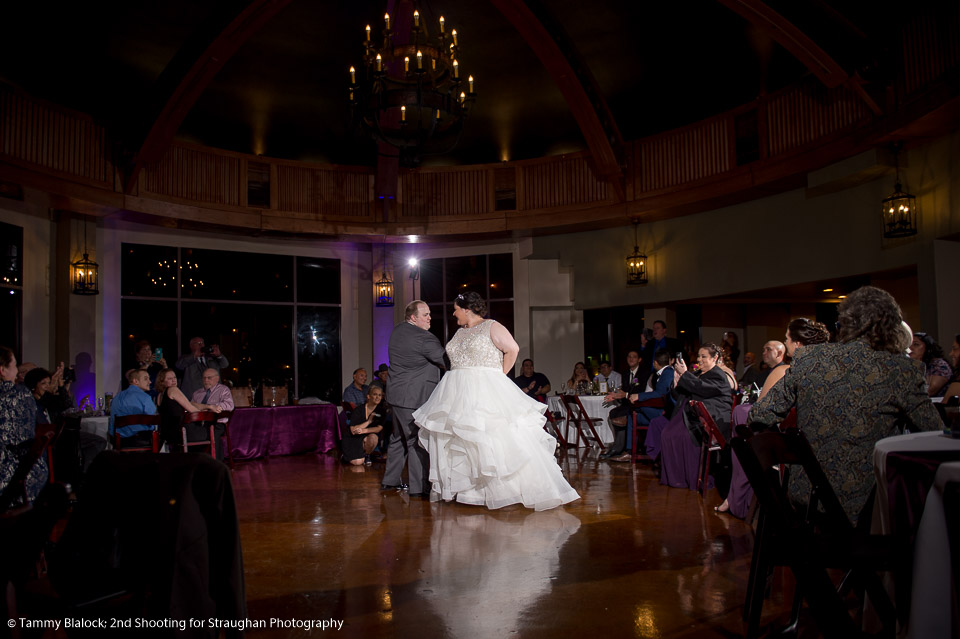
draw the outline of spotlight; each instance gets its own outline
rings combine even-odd
[[[420,276],[420,269],[418,260],[415,258],[411,258],[407,261],[410,268],[410,272],[409,276],[411,280],[419,280]]]

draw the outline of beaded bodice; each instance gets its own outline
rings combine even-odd
[[[446,350],[450,360],[452,369],[472,367],[484,367],[502,369],[503,363],[503,353],[495,346],[490,337],[490,329],[494,320],[485,320],[473,328],[460,328],[446,346]]]

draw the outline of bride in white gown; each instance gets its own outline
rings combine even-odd
[[[525,395],[506,374],[514,366],[519,348],[507,329],[493,320],[484,320],[485,304],[478,294],[471,292],[459,295],[454,304],[454,315],[461,327],[446,346],[451,366],[425,404],[412,415],[420,427],[419,442],[430,454],[430,478],[433,495],[445,500],[497,508],[517,503],[536,510],[546,510],[578,499],[579,495],[564,478],[554,456],[557,441],[543,429],[545,405]]]

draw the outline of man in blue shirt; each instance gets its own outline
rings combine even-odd
[[[370,387],[366,384],[367,378],[367,372],[364,368],[359,368],[354,371],[352,383],[345,388],[343,392],[342,401],[352,404],[354,408],[365,402],[367,393]]]
[[[109,431],[111,438],[115,433],[114,418],[123,416],[144,414],[153,415],[157,412],[156,404],[149,394],[150,386],[150,378],[147,370],[139,369],[134,369],[127,372],[127,378],[130,383],[129,387],[119,392],[112,401]],[[128,443],[132,445],[149,445],[151,438],[150,431],[154,430],[155,426],[138,424],[123,427],[117,431],[122,438],[134,438]]]

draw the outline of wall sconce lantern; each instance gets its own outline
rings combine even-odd
[[[627,285],[632,286],[645,285],[648,283],[647,270],[647,256],[640,252],[637,237],[637,228],[639,224],[638,220],[633,220],[635,235],[635,245],[632,254],[626,257],[627,273]]]
[[[900,238],[909,237],[917,234],[917,218],[916,197],[903,191],[899,173],[898,153],[902,147],[902,143],[895,143],[893,149],[896,177],[894,192],[882,201],[881,208],[884,238]]]
[[[98,282],[99,280],[99,266],[96,262],[89,259],[86,240],[86,220],[84,223],[84,250],[82,259],[71,264],[73,271],[72,277],[73,287],[73,293],[79,295],[95,295],[99,294]]]
[[[376,307],[390,307],[394,306],[394,285],[392,280],[386,274],[384,270],[381,274],[381,279],[375,282],[374,287],[375,287]]]

